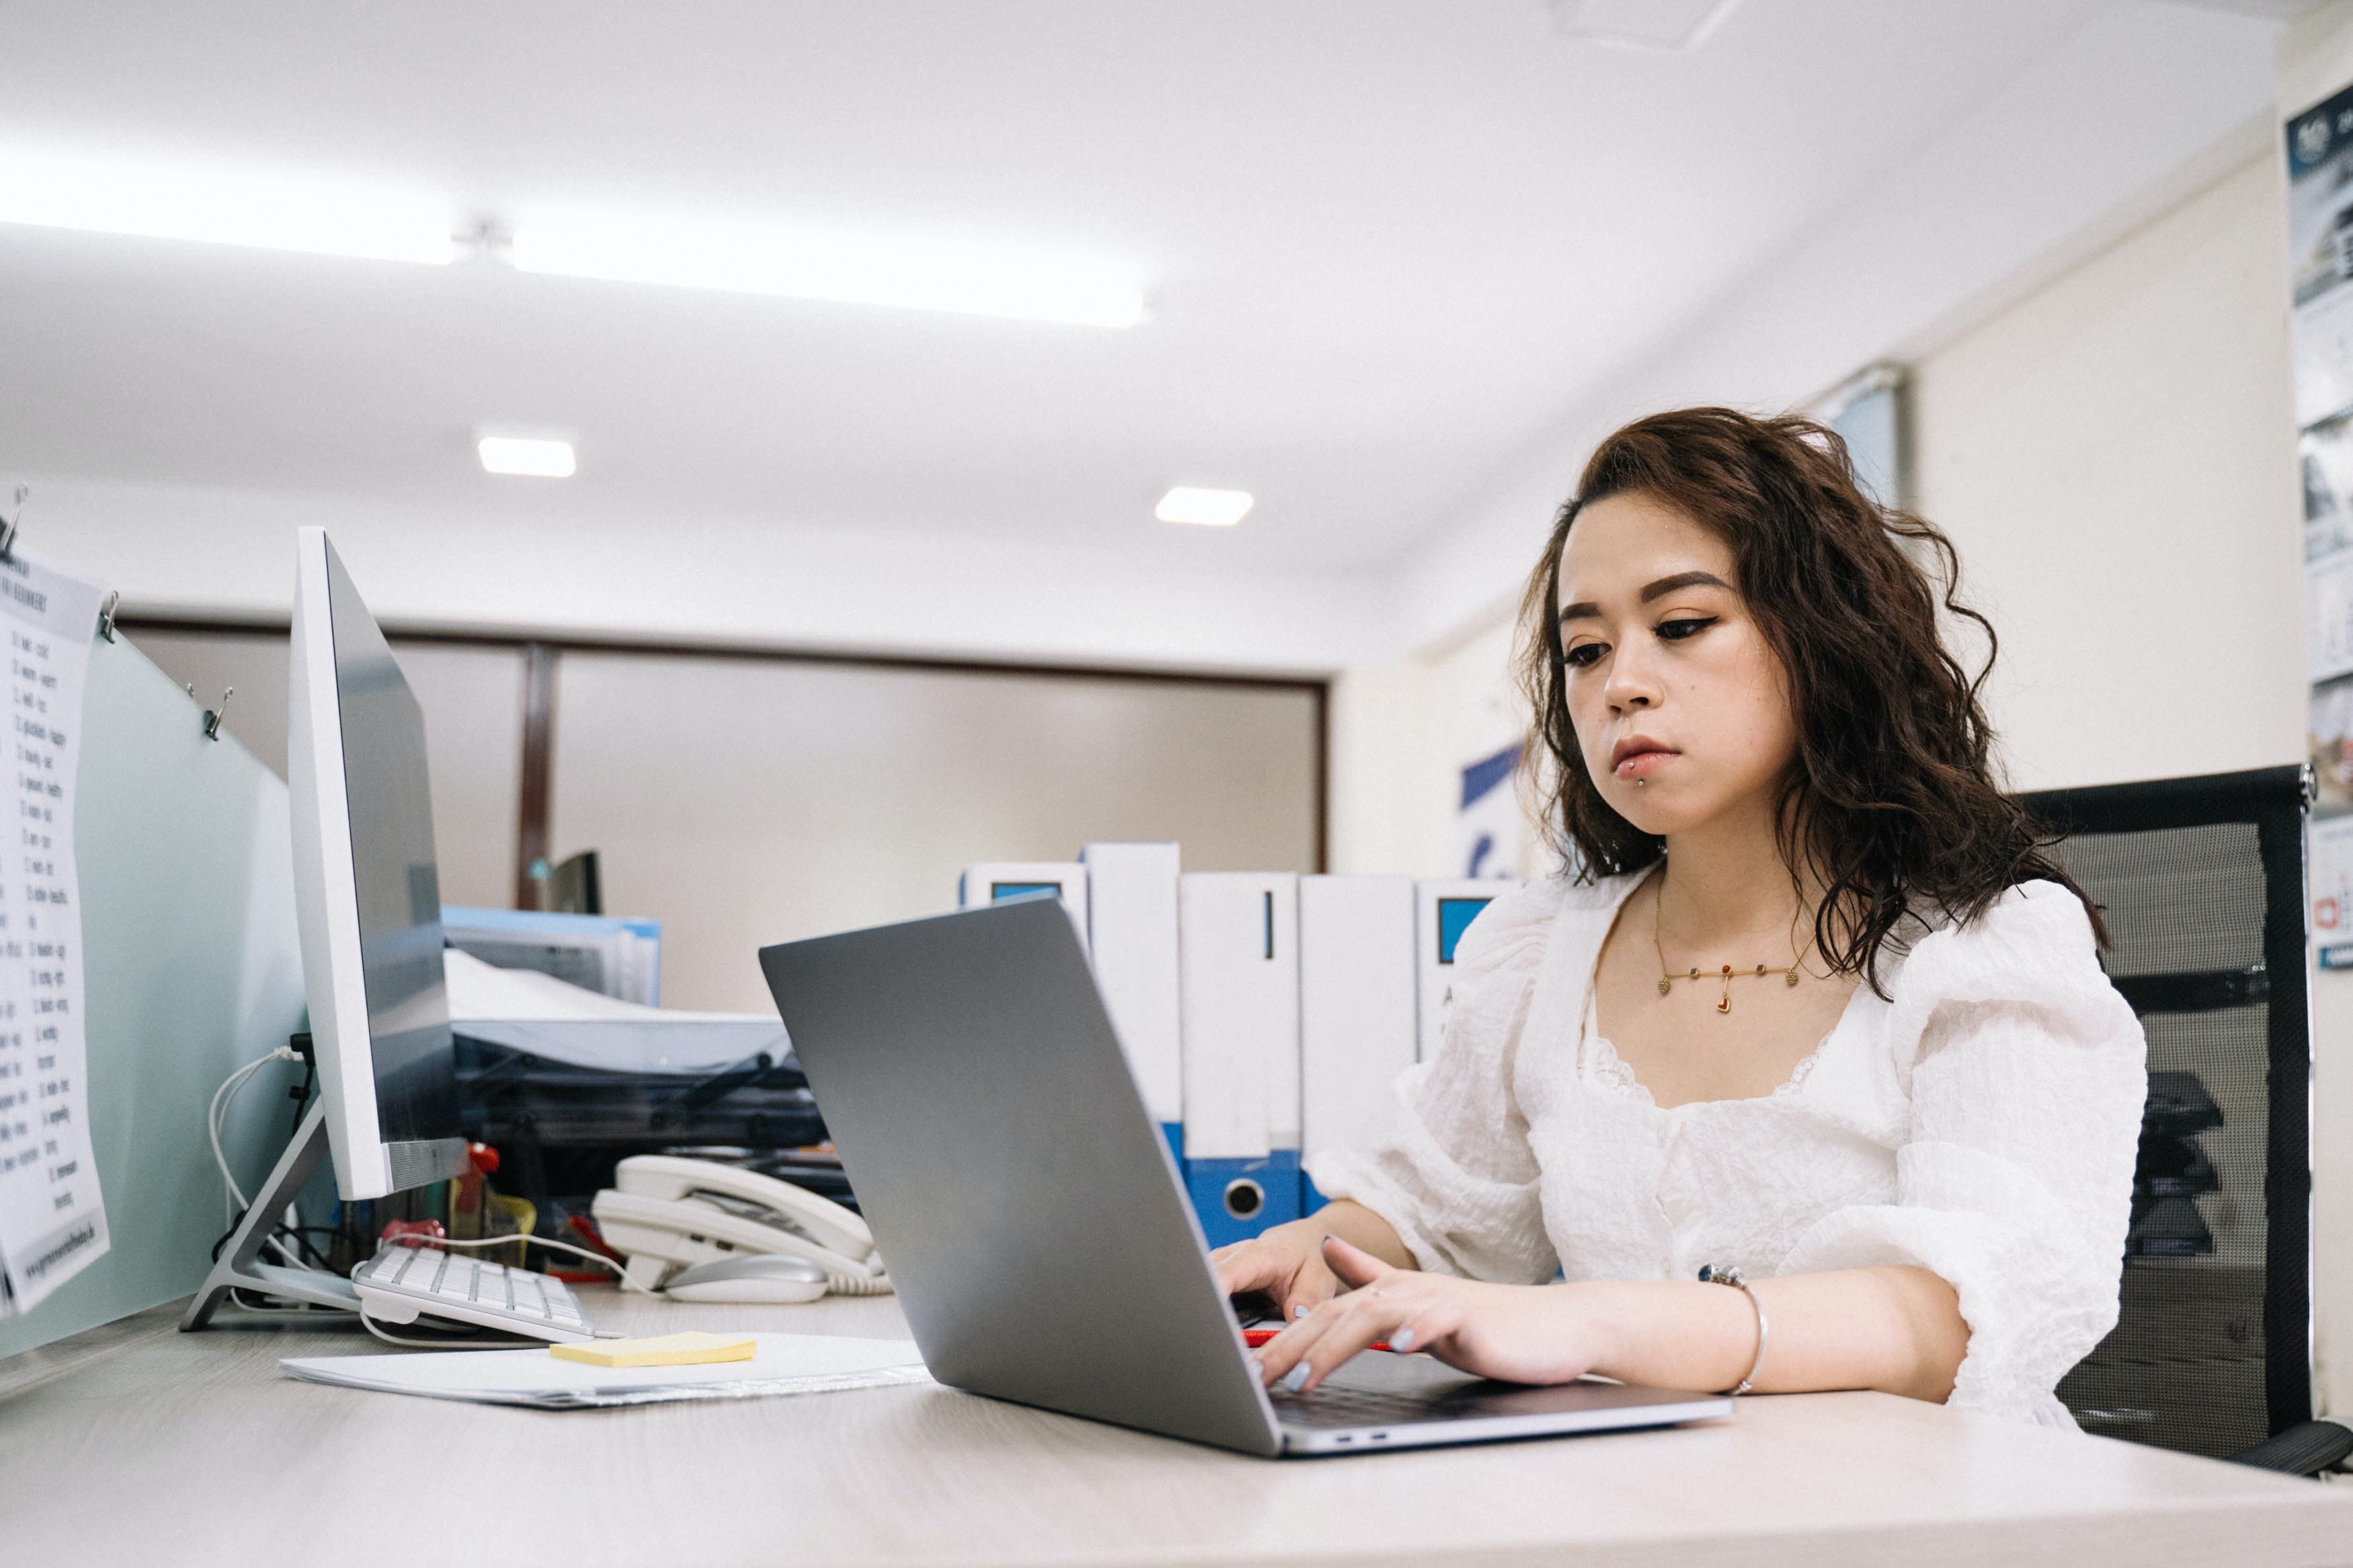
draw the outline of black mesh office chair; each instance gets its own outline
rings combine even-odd
[[[2289,766],[2226,774],[2034,794],[2021,798],[2057,838],[2056,856],[2103,910],[2112,943],[2103,963],[2148,1036],[2150,1074],[2117,1326],[2059,1385],[2059,1395],[2088,1431],[2299,1473],[2316,1474],[2353,1452],[2353,1428],[2312,1419],[2309,1128],[2311,1052],[2306,987],[2305,827],[2310,784],[2306,769]]]

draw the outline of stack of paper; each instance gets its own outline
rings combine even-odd
[[[547,1409],[599,1408],[672,1402],[733,1399],[927,1383],[931,1381],[913,1342],[761,1333],[751,1359],[723,1363],[608,1368],[558,1358],[544,1348],[506,1351],[435,1352],[281,1359],[280,1365],[295,1377],[323,1384],[385,1393]]]
[[[462,1037],[574,1065],[615,1072],[704,1072],[744,1060],[765,1049],[779,1058],[791,1047],[784,1026],[773,1016],[663,1009],[608,997],[541,973],[499,968],[453,947],[443,952],[448,1008],[454,1031]]]

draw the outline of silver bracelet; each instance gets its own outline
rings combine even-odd
[[[1756,1352],[1747,1373],[1734,1386],[1722,1392],[1735,1397],[1750,1393],[1765,1355],[1768,1331],[1767,1320],[1761,1302],[1737,1266],[1703,1265],[1698,1272],[1698,1280],[1736,1288],[1746,1295],[1756,1316],[1757,1338]]]

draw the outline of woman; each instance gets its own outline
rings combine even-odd
[[[1216,1255],[1228,1290],[1270,1296],[1292,1323],[1259,1352],[1267,1381],[1301,1390],[1376,1340],[1502,1379],[1554,1383],[1593,1373],[1636,1384],[1742,1391],[1876,1389],[2072,1427],[2053,1385],[2114,1325],[2145,1079],[2143,1036],[2096,963],[2097,917],[1994,781],[1978,687],[1939,640],[1939,593],[1915,556],[1938,566],[1945,610],[1992,630],[1951,596],[1957,558],[1940,531],[1866,499],[1837,437],[1807,420],[1696,408],[1639,420],[1600,445],[1553,531],[1525,602],[1523,672],[1548,760],[1547,826],[1577,871],[1497,900],[1461,940],[1443,1048],[1398,1080],[1399,1112],[1385,1146],[1313,1163],[1328,1207]]]

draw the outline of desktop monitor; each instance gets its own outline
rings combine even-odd
[[[378,626],[322,528],[300,529],[291,643],[289,767],[298,920],[313,1044],[337,1187],[347,1201],[378,1197],[462,1173],[465,1167],[443,968],[443,940],[422,712]]]

